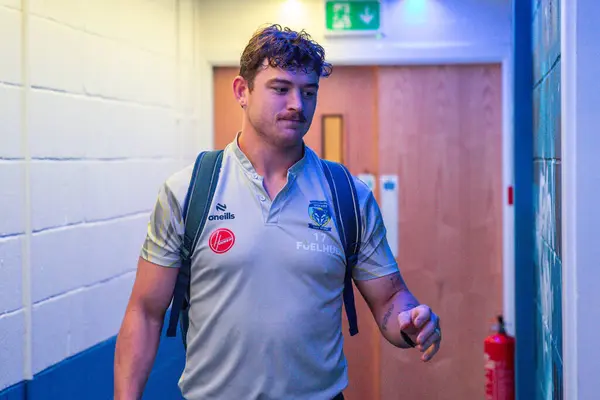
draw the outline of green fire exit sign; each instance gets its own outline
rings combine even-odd
[[[356,1],[352,0],[346,1],[334,1],[326,0],[326,29],[333,32],[364,31],[377,31],[380,27],[380,1]]]

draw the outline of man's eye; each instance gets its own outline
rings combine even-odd
[[[287,93],[288,89],[286,88],[278,87],[274,87],[273,89],[275,92],[280,94]]]
[[[316,95],[316,92],[312,91],[305,91],[304,94],[305,97],[312,97]]]

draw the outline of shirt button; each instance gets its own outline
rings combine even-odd
[[[259,178],[258,174],[255,174],[253,175],[254,179],[259,179]]]
[[[266,201],[266,197],[262,195],[260,197],[260,201],[262,202]]]

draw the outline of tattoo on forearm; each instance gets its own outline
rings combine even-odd
[[[400,292],[398,291],[406,290],[406,286],[404,281],[399,273],[395,274],[394,274],[389,278],[392,286],[395,292]]]
[[[386,331],[387,330],[387,326],[389,319],[392,314],[394,307],[394,303],[392,303],[385,314],[383,318],[382,326],[382,330]]]

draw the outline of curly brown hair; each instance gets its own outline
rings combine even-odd
[[[269,66],[289,70],[301,70],[306,73],[316,72],[319,77],[328,77],[332,71],[332,65],[325,61],[325,52],[323,47],[313,40],[308,33],[303,30],[298,32],[294,31],[289,28],[283,28],[276,23],[256,31],[250,39],[241,56],[239,73],[248,83],[249,90],[253,89],[254,80],[259,68],[263,67],[265,58]]]

